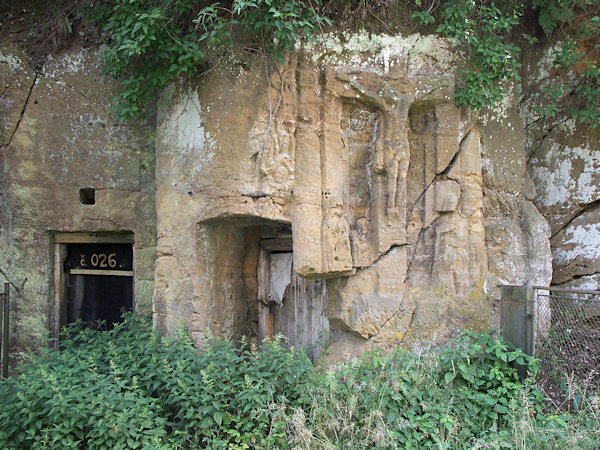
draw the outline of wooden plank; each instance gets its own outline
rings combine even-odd
[[[258,303],[258,314],[257,335],[259,343],[265,342],[266,337],[266,317],[268,313],[268,306],[264,305],[260,300]]]
[[[136,281],[134,276],[132,282],[131,294],[132,294],[131,298],[132,300],[131,309],[132,313],[136,311],[136,298],[135,291],[136,293],[135,285]],[[136,268],[135,267],[135,247],[136,246],[132,245],[132,269]]]
[[[267,251],[263,250],[259,250],[257,265],[257,300],[267,302],[269,297],[270,278],[269,275],[269,255]]]
[[[4,309],[5,293],[0,293],[0,363],[2,359],[3,350],[4,346],[3,342],[4,330],[4,324],[3,326],[4,321],[3,319]],[[5,292],[6,290],[6,283],[5,285]],[[1,377],[1,372],[0,375]]]
[[[296,298],[300,314],[300,319],[297,323],[297,327],[299,327],[299,345],[307,350],[311,343],[309,338],[310,336],[310,324],[309,305],[312,301],[312,293],[314,289],[314,284],[319,281],[314,279],[314,282],[307,283],[302,279],[305,286],[305,290],[304,294]]]
[[[259,250],[257,262],[257,290],[258,312],[258,328],[257,332],[259,343],[262,343],[267,337],[267,316],[269,313],[269,308],[267,305],[269,290],[269,253],[263,250]]]
[[[314,304],[311,313],[312,316],[311,339],[313,343],[313,352],[315,357],[319,355],[322,348],[323,335],[325,334],[324,328],[323,315],[324,311],[323,310],[326,283],[324,280],[320,280],[316,294],[314,298]]]
[[[293,331],[294,345],[298,348],[306,348],[306,343],[304,333],[306,327],[305,304],[307,300],[304,290],[305,280],[296,275],[295,277],[298,288],[293,299],[294,309],[294,321],[290,324]]]
[[[60,330],[67,324],[67,287],[68,273],[65,272],[64,268],[64,264],[66,260],[68,248],[66,244],[55,243],[54,262],[54,298],[55,302],[54,307],[54,336],[56,340],[54,342],[55,349],[58,349],[59,343]]]
[[[257,227],[259,230],[259,235],[261,239],[272,238],[287,238],[292,239],[292,232],[288,226],[283,226],[281,227]]]
[[[260,239],[260,248],[265,250],[272,251],[287,251],[292,252],[292,240],[287,238],[281,239],[274,238],[272,239]]]
[[[106,270],[84,269],[72,269],[68,272],[73,275],[91,275],[114,276],[129,276],[129,277],[133,276],[133,271]]]
[[[271,340],[273,339],[274,333],[274,327],[273,314],[269,313],[267,313],[265,319],[265,329],[266,339]]]
[[[117,244],[121,243],[126,244],[134,244],[134,234],[130,232],[124,233],[93,233],[71,232],[54,232],[54,242],[66,244],[73,243],[98,243]]]
[[[1,374],[2,372],[2,378],[8,378],[8,360],[9,354],[8,350],[9,342],[9,320],[10,290],[10,283],[4,283],[4,294],[2,300],[3,300],[2,335],[1,339],[2,339],[1,353],[2,365]]]
[[[58,351],[59,344],[58,340],[60,333],[61,325],[61,319],[62,291],[64,283],[64,274],[63,265],[65,253],[64,248],[67,246],[60,244],[55,244],[54,253],[54,269],[53,273],[54,289],[54,346]]]
[[[329,329],[327,317],[327,297],[325,284],[323,280],[310,280],[301,278],[293,271],[291,282],[281,306],[274,306],[274,323],[275,333],[280,332],[284,334],[288,340],[289,345],[299,349],[305,349],[312,360],[317,358],[323,346],[323,340],[327,335]]]

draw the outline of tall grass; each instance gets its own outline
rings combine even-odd
[[[548,409],[535,382],[534,372],[530,378],[520,382],[513,372],[499,374],[494,359],[498,358],[503,364],[503,357],[485,357],[479,361],[479,378],[445,381],[448,370],[447,361],[459,371],[460,358],[446,359],[450,355],[456,357],[456,349],[467,341],[479,351],[476,340],[496,342],[493,346],[497,348],[506,345],[487,336],[464,335],[449,346],[422,356],[400,350],[388,355],[372,352],[359,359],[324,372],[321,376],[321,382],[312,392],[310,408],[302,410],[290,408],[278,418],[285,423],[289,443],[285,448],[321,448],[325,449],[358,448],[501,448],[521,449],[542,448],[600,448],[600,396],[582,394],[579,413],[574,414]],[[517,354],[507,349],[504,355]],[[487,379],[489,375],[495,377],[495,382]],[[529,360],[535,372],[535,361]]]
[[[400,349],[386,355],[374,350],[353,361],[331,368],[315,368],[304,354],[287,348],[280,337],[259,350],[243,341],[236,345],[212,339],[199,352],[184,332],[173,340],[158,336],[147,319],[132,316],[109,332],[70,329],[64,336],[62,351],[45,350],[21,367],[17,377],[1,382],[0,448],[290,448],[331,449],[362,448],[551,448],[555,447],[600,448],[600,405],[598,393],[585,395],[570,387],[578,399],[578,414],[549,410],[534,380],[538,362],[489,335],[464,333],[443,348],[416,355]],[[525,365],[532,375],[521,382],[515,365]]]

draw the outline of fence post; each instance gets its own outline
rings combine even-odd
[[[501,320],[502,336],[509,342],[529,355],[534,355],[535,347],[535,302],[534,289],[532,285],[516,286],[502,285],[501,288]],[[519,366],[519,375],[522,377],[526,376],[527,367]]]
[[[528,355],[535,356],[535,349],[537,329],[537,290],[530,284],[526,285],[527,292],[526,296],[525,315],[525,345],[523,349]]]
[[[3,346],[3,337],[4,333],[3,332],[4,302],[5,293],[3,292],[1,293],[0,294],[0,379],[3,378],[2,364]]]
[[[9,283],[4,283],[4,290],[2,310],[3,310],[2,319],[2,339],[1,352],[0,350],[2,364],[1,373],[2,378],[8,378],[8,362],[9,330],[9,313],[10,291],[10,287]]]

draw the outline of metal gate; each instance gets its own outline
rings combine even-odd
[[[527,353],[536,356],[540,362],[540,376],[542,387],[551,397],[562,402],[568,394],[568,384],[575,385],[582,391],[594,391],[600,383],[600,291],[569,289],[528,285],[524,286],[502,286],[501,313],[502,333],[504,338]]]
[[[535,352],[536,317],[535,296],[535,292],[532,286],[514,286],[504,285],[499,287],[501,288],[501,322],[502,334],[505,339],[528,354],[532,356]]]

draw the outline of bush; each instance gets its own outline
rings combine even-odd
[[[222,447],[231,444],[241,447],[268,445],[277,441],[276,431],[270,428],[270,416],[277,400],[299,408],[305,400],[306,386],[312,382],[313,366],[304,354],[288,349],[277,338],[260,352],[242,342],[239,348],[219,340],[211,340],[198,352],[187,335],[182,333],[175,339],[162,338],[153,330],[150,319],[129,315],[125,321],[106,333],[71,326],[63,335],[62,351],[44,349],[38,357],[22,367],[18,378],[0,383],[0,395],[3,399],[3,406],[0,410],[0,448],[126,448]]]
[[[488,334],[463,333],[444,348],[420,356],[398,349],[388,354],[372,350],[359,359],[325,370],[316,370],[304,354],[286,347],[280,337],[267,344],[259,351],[242,339],[238,346],[212,338],[198,351],[185,332],[172,339],[161,337],[153,330],[149,319],[133,315],[107,333],[72,327],[64,332],[61,351],[46,349],[21,368],[19,377],[0,383],[3,407],[0,411],[0,448],[376,448],[527,448],[576,446],[595,449],[600,445],[598,397],[582,397],[579,415],[573,416],[555,411],[543,412],[541,395],[530,379],[520,381],[515,364],[527,366],[532,374],[537,371],[537,361]]]
[[[542,398],[537,391],[520,380],[514,363],[528,364],[533,374],[537,369],[537,363],[533,358],[486,334],[478,335],[465,332],[447,346],[426,356],[417,356],[401,349],[388,354],[373,350],[355,361],[323,375],[319,389],[315,391],[311,408],[304,416],[306,420],[299,420],[298,414],[288,417],[288,422],[293,425],[290,433],[294,442],[302,447],[319,447],[321,442],[336,448],[361,448],[374,447],[397,448],[451,448],[476,445],[479,440],[510,438],[516,410],[520,409],[524,398],[534,406],[534,414],[540,410]]]

